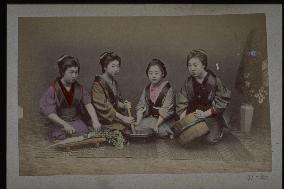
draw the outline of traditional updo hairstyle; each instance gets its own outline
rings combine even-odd
[[[167,71],[165,66],[163,62],[160,60],[156,58],[155,58],[151,60],[148,65],[146,69],[146,74],[148,78],[148,72],[151,66],[158,66],[163,74],[162,78],[165,78],[167,74]]]
[[[121,64],[121,58],[116,54],[113,53],[115,52],[105,52],[101,54],[99,58],[99,62],[102,68],[102,72],[104,73],[105,72],[105,68],[107,67],[109,63],[115,60],[117,60],[119,63],[119,67]]]
[[[191,51],[190,52],[187,57],[187,66],[188,68],[189,60],[192,58],[198,58],[204,66],[205,71],[207,69],[208,61],[208,55],[206,51],[202,49],[195,49]]]
[[[78,59],[72,56],[68,55],[62,55],[57,61],[57,63],[59,71],[60,76],[62,77],[67,69],[71,67],[76,67],[78,68],[78,72],[80,72],[80,64]]]

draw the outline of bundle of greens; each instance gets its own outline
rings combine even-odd
[[[80,136],[76,136],[68,138],[65,139],[48,146],[45,148],[55,147],[55,146],[71,144],[71,143],[75,143],[79,142],[93,138],[105,138],[108,143],[119,149],[121,149],[125,146],[124,145],[126,142],[121,132],[117,130],[112,130],[105,128],[101,129],[103,130],[97,131],[92,131],[87,134],[82,135]]]
[[[103,128],[103,129],[97,132],[94,131],[87,134],[88,135],[87,138],[97,137],[101,137],[106,138],[106,141],[110,144],[119,149],[121,149],[125,146],[124,145],[126,142],[121,132],[117,130],[112,130],[105,128]]]

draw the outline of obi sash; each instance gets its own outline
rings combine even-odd
[[[145,87],[145,92],[146,96],[145,94],[146,102],[148,103],[149,107],[149,114],[153,116],[154,117],[159,117],[159,108],[163,107],[162,106],[163,100],[165,97],[167,93],[170,88],[171,87],[169,83],[167,83],[163,88],[160,93],[155,102],[154,104],[150,98],[150,85],[152,84],[147,85],[146,89]]]

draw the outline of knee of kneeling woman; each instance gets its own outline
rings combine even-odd
[[[168,137],[168,133],[164,130],[160,129],[159,130],[157,134],[160,138],[167,138]]]
[[[167,137],[168,135],[168,133],[164,131],[160,131],[159,129],[158,136],[164,138],[162,137]]]
[[[167,137],[165,136],[173,135],[173,133],[171,129],[167,126],[160,126],[158,131],[158,135],[162,137]]]
[[[219,142],[222,138],[218,136],[214,137],[213,137],[208,134],[205,138],[205,141],[209,144],[215,144]]]

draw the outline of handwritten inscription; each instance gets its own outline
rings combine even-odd
[[[253,182],[257,180],[268,180],[269,177],[267,175],[261,174],[259,175],[248,175],[248,176],[247,180],[251,182]]]

